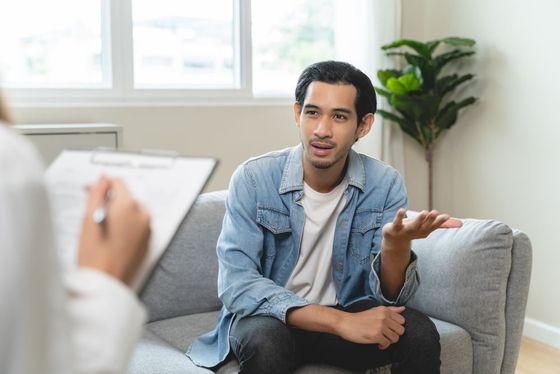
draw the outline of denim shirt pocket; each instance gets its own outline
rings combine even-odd
[[[264,256],[270,258],[275,256],[278,249],[287,245],[291,237],[292,231],[289,213],[280,209],[261,206],[257,206],[256,222],[265,229],[264,238]]]
[[[383,209],[373,208],[357,210],[354,216],[351,227],[349,248],[352,258],[362,264],[370,264],[371,254],[376,253],[381,249],[379,248],[375,248],[374,238],[377,231],[381,228],[383,220]]]

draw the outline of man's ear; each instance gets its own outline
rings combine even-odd
[[[370,131],[374,122],[375,117],[373,113],[367,113],[362,119],[358,126],[356,134],[356,141],[361,138],[368,134]]]
[[[301,108],[300,104],[296,101],[293,105],[294,118],[296,123],[296,126],[299,127],[300,125]]]

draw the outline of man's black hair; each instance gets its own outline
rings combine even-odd
[[[371,80],[361,71],[349,63],[337,61],[323,61],[308,66],[301,74],[298,80],[295,92],[295,98],[302,110],[308,86],[314,81],[318,81],[331,84],[349,84],[354,86],[357,92],[355,101],[355,105],[359,124],[365,115],[369,113],[375,113],[377,108],[376,95]]]

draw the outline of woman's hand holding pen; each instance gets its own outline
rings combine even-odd
[[[146,254],[150,235],[150,217],[146,210],[133,198],[123,182],[118,179],[109,179],[105,177],[101,177],[97,184],[89,188],[89,198],[84,219],[82,232],[79,245],[78,266],[95,268],[108,274],[120,280],[125,284],[130,285]]]

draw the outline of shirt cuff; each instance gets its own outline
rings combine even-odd
[[[418,288],[420,281],[417,269],[417,255],[411,250],[411,260],[405,272],[405,281],[396,299],[394,300],[389,300],[383,293],[381,289],[381,283],[379,277],[381,265],[381,252],[378,253],[373,260],[371,265],[372,269],[371,285],[375,296],[383,305],[403,305],[411,298]]]
[[[282,294],[272,297],[269,302],[268,314],[286,323],[286,315],[289,309],[308,305],[311,303],[305,299],[290,292],[287,292]]]

